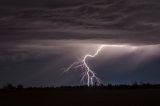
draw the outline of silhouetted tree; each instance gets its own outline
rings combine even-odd
[[[132,86],[135,87],[139,86],[137,85],[139,84],[135,81]]]
[[[10,83],[9,83],[2,88],[8,90],[9,90],[17,88],[15,87]]]
[[[23,85],[19,84],[18,86],[17,84],[17,89],[23,89]]]

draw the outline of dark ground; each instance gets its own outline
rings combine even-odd
[[[123,89],[125,88],[120,89],[116,89],[96,88],[47,88],[39,88],[33,89],[21,89],[5,90],[1,90],[0,93],[0,106],[57,106],[61,105],[66,106],[82,106],[86,105],[91,106],[160,106],[160,89],[158,88],[139,88]]]

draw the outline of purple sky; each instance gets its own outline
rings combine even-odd
[[[140,82],[160,83],[160,78],[158,77],[160,74],[160,45],[160,29],[160,2],[156,0],[92,0],[21,0],[7,0],[3,1],[0,1],[0,71],[0,87],[7,83],[19,84],[20,83],[29,86],[35,86],[70,85],[79,84],[80,72],[71,72],[63,74],[62,69],[78,59],[80,59],[87,53],[94,52],[100,44],[109,44],[138,46],[138,49],[134,51],[130,51],[130,48],[124,48],[120,49],[112,48],[107,48],[97,57],[93,60],[88,60],[88,63],[102,80],[106,83],[131,83],[135,81]]]

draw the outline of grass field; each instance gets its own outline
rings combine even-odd
[[[53,89],[47,88],[49,89],[25,89],[17,90],[19,89],[11,90],[1,90],[0,93],[0,106],[60,106],[58,105],[65,106],[82,106],[86,105],[91,106],[160,106],[160,89],[155,88],[139,89],[112,89],[92,88],[82,88],[84,89],[78,88],[69,88]]]

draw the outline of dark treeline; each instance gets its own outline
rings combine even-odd
[[[139,84],[135,83],[130,85],[125,84],[115,85],[110,84],[106,85],[100,84],[102,85],[87,86],[88,85],[78,86],[65,86],[53,87],[55,86],[51,87],[24,87],[24,86],[20,84],[16,86],[13,85],[9,83],[7,84],[0,89],[1,90],[15,90],[30,89],[87,89],[85,88],[96,89],[94,88],[99,89],[137,89],[141,88],[143,89],[147,88],[145,89],[152,88],[160,88],[160,84],[155,84],[145,83]]]
[[[0,106],[87,106],[138,106],[160,106],[160,84],[150,84],[148,83],[142,84],[133,83],[135,84],[125,85],[113,85],[113,84],[89,86],[71,86],[51,87],[23,87],[23,85],[20,85],[14,86],[11,84],[6,84],[3,89],[0,90]]]

